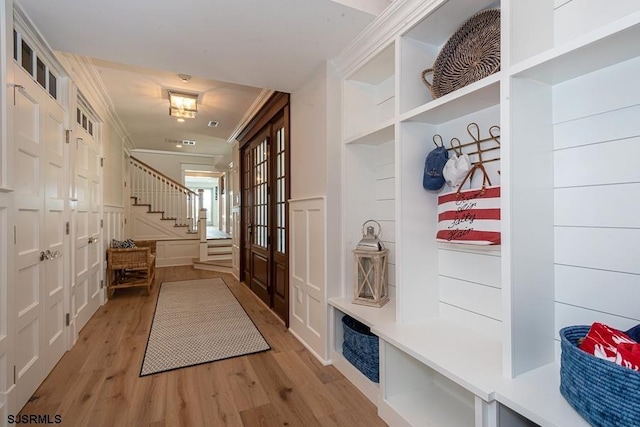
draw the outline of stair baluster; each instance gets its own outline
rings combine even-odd
[[[198,228],[196,209],[197,200],[196,193],[146,164],[131,156],[130,161],[130,169],[131,195],[135,198],[136,204],[149,204],[149,211],[156,212],[162,212],[163,219],[169,218],[174,219],[174,225],[188,228],[185,230],[189,233],[196,233]]]

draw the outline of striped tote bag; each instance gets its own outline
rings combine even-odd
[[[485,169],[481,162],[473,165],[457,190],[438,196],[438,224],[436,238],[438,242],[456,243],[472,245],[500,245],[500,186],[492,186]],[[478,168],[484,174],[482,187],[479,189],[461,190],[465,182],[470,179]]]

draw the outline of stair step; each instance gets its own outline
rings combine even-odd
[[[193,267],[197,269],[230,273],[232,272],[232,266],[231,261],[225,262],[227,261],[206,261],[202,262],[197,259],[193,259]]]
[[[211,261],[230,260],[231,260],[232,254],[230,253],[226,254],[208,254],[207,259],[207,260]]]
[[[228,259],[230,260],[210,260],[206,261],[208,264],[213,265],[224,267],[231,267],[232,265],[232,260]]]
[[[232,255],[232,251],[230,250],[210,250],[206,253],[210,256],[219,255],[226,255],[230,257]]]
[[[211,248],[214,247],[222,247],[231,246],[232,244],[232,239],[230,238],[226,238],[224,239],[213,239],[207,240],[207,246]]]

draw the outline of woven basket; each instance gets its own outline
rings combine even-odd
[[[440,97],[486,77],[500,70],[500,9],[487,9],[477,13],[467,20],[448,40],[439,53],[432,68],[427,69],[422,72],[422,80],[429,89],[434,99]],[[433,82],[431,83],[427,80],[426,75],[433,73]]]
[[[373,382],[379,382],[379,347],[378,338],[375,334],[371,333],[369,328],[349,316],[345,315],[342,319],[343,327],[343,355],[349,362]]]
[[[560,392],[575,410],[592,425],[596,427],[627,426],[640,426],[640,372],[635,371],[618,365],[612,362],[598,358],[578,348],[578,339],[586,337],[590,326],[573,326],[560,329],[561,346]]]

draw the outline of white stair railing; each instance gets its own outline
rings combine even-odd
[[[163,212],[163,219],[173,219],[176,226],[188,226],[188,232],[195,234],[198,230],[197,210],[198,198],[195,192],[165,175],[138,159],[131,157],[130,162],[131,180],[131,195],[136,198],[136,204],[149,205],[152,212]]]

